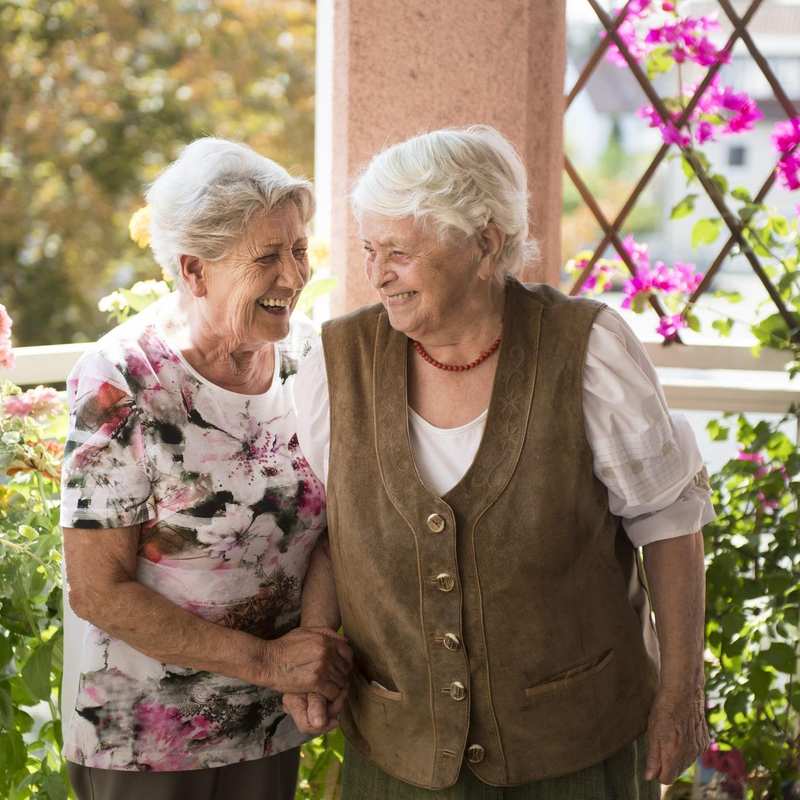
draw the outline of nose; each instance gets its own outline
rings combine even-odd
[[[307,280],[307,277],[303,269],[302,263],[295,258],[293,254],[289,254],[282,264],[282,273],[281,275],[282,281],[286,287],[298,291],[303,288]]]
[[[366,266],[367,276],[370,283],[377,291],[391,278],[390,274],[391,270],[387,268],[387,259],[377,253],[373,258],[367,259]]]

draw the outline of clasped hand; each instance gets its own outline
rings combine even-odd
[[[283,691],[283,706],[301,732],[319,735],[338,727],[338,715],[342,710],[347,693],[349,678],[353,663],[352,651],[346,640],[334,631],[327,628],[298,628],[275,642],[284,648],[279,654],[280,662],[279,670],[287,677],[274,687]]]

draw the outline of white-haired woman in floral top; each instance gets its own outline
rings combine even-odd
[[[299,745],[304,739],[281,707],[281,692],[312,691],[340,704],[352,660],[344,640],[324,632],[299,628],[300,591],[312,550],[325,527],[324,491],[299,449],[289,389],[302,335],[290,335],[290,315],[308,275],[306,225],[313,211],[312,187],[242,144],[204,138],[189,145],[148,191],[152,251],[160,265],[177,276],[179,290],[107,334],[82,358],[69,377],[70,431],[64,469],[62,509],[68,588],[64,697],[64,749],[79,798],[272,798],[293,798]]]

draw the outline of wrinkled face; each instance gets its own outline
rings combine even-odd
[[[365,256],[365,267],[368,280],[378,291],[392,327],[413,339],[434,336],[462,316],[471,295],[480,290],[478,272],[481,255],[478,245],[473,238],[454,237],[450,240],[441,241],[436,232],[410,217],[395,219],[366,212],[359,223]]]
[[[237,345],[257,346],[268,341],[277,341],[288,336],[290,315],[309,276],[306,231],[295,203],[288,202],[268,214],[254,215],[238,244],[231,253],[222,260],[206,264],[206,303],[209,316],[219,331],[234,339]]]

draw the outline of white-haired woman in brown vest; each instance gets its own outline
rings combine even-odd
[[[302,625],[345,630],[358,664],[341,721],[348,743],[344,774],[345,800],[494,797],[585,800],[657,798],[658,782],[671,783],[706,746],[702,664],[704,599],[702,526],[714,517],[702,460],[686,420],[670,415],[651,363],[620,316],[595,301],[568,298],[545,285],[523,286],[516,278],[529,256],[526,172],[515,150],[496,130],[481,126],[432,132],[391,147],[374,158],[355,188],[353,200],[364,246],[367,276],[381,303],[325,325],[320,346],[302,366],[295,389],[300,442],[315,473],[327,485],[329,544],[317,548],[305,587]],[[301,729],[315,731],[331,724],[332,708],[314,695],[286,695],[284,701]]]

